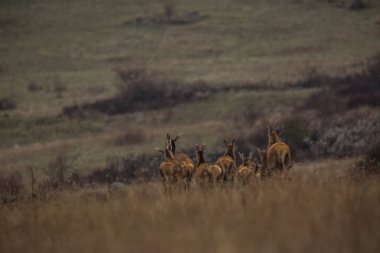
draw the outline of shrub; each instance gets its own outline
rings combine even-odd
[[[144,142],[148,140],[149,139],[147,134],[143,129],[139,128],[128,128],[128,129],[124,131],[124,133],[116,137],[114,141],[114,144],[117,145],[136,144]]]
[[[69,176],[72,171],[74,162],[78,157],[78,155],[69,158],[68,152],[64,149],[58,152],[56,156],[52,158],[52,159],[48,164],[46,170],[45,168],[45,173],[48,177],[47,181],[40,185],[43,188],[52,189],[56,189],[61,188],[69,184]]]
[[[376,143],[370,147],[370,148],[363,159],[356,164],[352,171],[353,176],[357,177],[360,176],[380,176],[380,142],[378,139]]]
[[[319,111],[319,116],[326,117],[330,116],[336,113],[366,105],[369,106],[375,107],[379,106],[380,90],[380,54],[378,54],[368,60],[362,72],[345,77],[333,78],[326,78],[325,82],[329,84],[324,86],[321,91],[313,94],[306,100],[303,109],[310,109]]]
[[[4,174],[0,176],[0,199],[2,203],[14,202],[23,196],[25,192],[25,189],[22,181],[22,177],[20,173],[18,172],[12,172],[14,173]]]
[[[348,6],[349,9],[352,10],[360,10],[365,8],[369,6],[368,5],[365,1],[361,0],[351,0],[350,4]]]
[[[96,111],[111,115],[119,114],[129,112],[163,108],[173,106],[177,104],[204,99],[209,95],[210,87],[204,83],[188,84],[181,84],[176,81],[170,80],[164,77],[152,74],[143,68],[135,67],[124,69],[117,69],[116,72],[118,79],[115,85],[119,92],[115,97],[88,104],[71,106],[63,108],[63,114],[72,117],[79,117],[83,118],[90,111]]]
[[[16,104],[15,100],[14,100],[11,98],[4,97],[6,98],[0,98],[0,111],[3,110],[9,110],[14,109],[16,108]]]
[[[295,117],[285,120],[283,132],[281,135],[286,143],[288,144],[291,150],[292,157],[297,158],[303,158],[311,156],[311,146],[316,137],[317,134],[312,132],[309,128],[306,120],[301,117]]]
[[[43,86],[34,82],[30,82],[27,87],[28,91],[32,92],[36,92],[41,91],[43,90]]]

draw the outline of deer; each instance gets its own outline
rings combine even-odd
[[[242,160],[242,163],[238,168],[236,172],[236,176],[239,182],[243,185],[249,184],[250,182],[250,178],[254,172],[255,176],[258,170],[258,166],[254,165],[255,166],[252,165],[251,160],[253,153],[254,152],[250,152],[248,156],[246,156],[242,153],[239,152],[240,159]]]
[[[223,175],[223,181],[225,182],[229,182],[233,183],[235,177],[236,165],[235,151],[234,148],[235,140],[233,140],[229,145],[226,140],[222,140],[224,141],[225,148],[225,152],[222,156],[217,159],[216,164],[217,164],[221,167]]]
[[[184,189],[188,189],[190,187],[192,176],[195,170],[194,162],[193,161],[190,157],[185,154],[181,153],[180,154],[176,154],[176,142],[178,141],[179,137],[180,136],[176,136],[173,140],[169,134],[167,134],[167,139],[166,143],[170,151],[172,152],[174,160],[178,161],[182,170],[182,182],[183,180]]]
[[[155,149],[155,150],[164,155],[164,159],[165,160],[160,163],[159,170],[164,190],[165,190],[166,193],[169,188],[170,190],[171,185],[177,182],[178,178],[178,174],[182,174],[182,170],[180,162],[174,159],[174,155],[170,149],[169,145],[166,145],[165,149],[163,150],[156,148]]]
[[[284,173],[288,177],[289,170],[292,166],[291,159],[290,150],[289,146],[285,143],[280,141],[278,137],[281,133],[283,129],[277,129],[277,127],[274,131],[272,127],[268,127],[268,142],[266,158],[267,168],[270,175],[271,171]]]
[[[258,172],[257,170],[256,176],[259,177],[264,178],[270,176],[270,174],[267,167],[267,153],[266,149],[261,149],[257,147],[255,147],[257,155],[259,159],[258,168]]]
[[[214,187],[218,185],[222,182],[223,177],[223,173],[222,169],[218,164],[214,163],[206,163],[204,158],[205,150],[205,145],[204,143],[200,149],[199,144],[196,144],[195,148],[196,156],[196,165],[195,176],[196,182],[199,186],[204,187],[205,185],[214,186]]]

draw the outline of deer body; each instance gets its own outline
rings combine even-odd
[[[285,143],[281,142],[277,142],[270,147],[267,152],[267,167],[269,171],[271,171],[278,172],[278,171],[287,173],[290,168],[291,163],[290,158],[291,160],[289,146]]]
[[[195,174],[195,178],[198,185],[203,186],[209,185],[209,186],[213,185],[214,186],[221,183],[223,178],[223,172],[220,166],[215,163],[205,163],[204,155],[205,149],[205,145],[202,146],[201,150],[197,144],[196,146],[196,154],[197,164]]]
[[[253,153],[250,153],[248,157],[247,155],[245,158],[244,154],[240,153],[239,153],[242,163],[238,168],[236,172],[236,175],[239,182],[243,185],[249,184],[250,180],[250,178],[255,170],[256,173],[257,169],[252,166],[251,161],[250,162]]]
[[[279,140],[278,136],[282,131],[278,129],[273,130],[271,127],[268,127],[268,144],[266,157],[267,167],[269,173],[274,172],[278,172],[288,174],[289,170],[292,166],[289,146],[285,143]]]
[[[167,145],[169,149],[172,153],[173,155],[173,159],[178,162],[179,166],[180,164],[181,172],[177,174],[177,178],[183,181],[184,189],[190,188],[191,180],[195,170],[195,166],[193,161],[190,157],[185,154],[179,153],[181,154],[175,154],[176,148],[176,141],[178,140],[179,136],[172,140],[169,134],[167,134]]]
[[[216,162],[217,165],[222,169],[223,177],[223,181],[233,182],[235,177],[236,165],[235,159],[234,146],[235,140],[233,140],[231,144],[227,144],[227,143],[224,139],[224,142],[226,150],[223,156],[219,157]]]
[[[164,151],[160,150],[157,150],[160,152],[164,154],[164,156],[165,160],[161,162],[160,167],[159,165],[159,170],[161,177],[164,189],[167,190],[171,187],[171,185],[177,182],[178,181],[178,177],[181,176],[182,172],[181,165],[178,161],[174,159],[174,157],[172,153],[167,146]]]

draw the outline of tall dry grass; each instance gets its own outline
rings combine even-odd
[[[313,174],[309,167],[296,167],[291,181],[268,180],[262,183],[261,188],[254,184],[250,186],[233,189],[215,190],[199,190],[194,187],[188,192],[175,192],[164,194],[159,183],[148,183],[129,186],[127,195],[105,197],[106,189],[91,189],[59,193],[54,200],[27,200],[8,205],[0,205],[0,252],[189,252],[380,252],[380,185],[378,179],[368,178],[361,181],[355,181],[340,174],[328,173],[328,167]]]

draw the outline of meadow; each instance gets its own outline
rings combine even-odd
[[[351,8],[352,0],[211,0],[207,1],[161,0],[79,0],[75,1],[43,0],[2,0],[0,8],[0,252],[153,252],[378,252],[380,248],[380,189],[379,185],[380,143],[379,135],[380,123],[380,3],[375,0],[362,0],[365,8],[358,10]],[[195,158],[195,144],[206,143],[206,161],[212,162],[224,152],[223,139],[236,139],[237,152],[248,153],[267,146],[267,126],[282,126],[284,130],[280,138],[290,146],[293,163],[290,181],[273,179],[254,181],[244,187],[238,184],[232,189],[199,189],[193,181],[189,191],[163,192],[158,169],[163,157],[153,148],[164,148],[166,134],[180,135],[177,150]],[[124,184],[124,192],[114,193],[107,186],[109,173],[117,175],[114,179]],[[259,161],[255,152],[253,162]]]
[[[81,252],[86,251],[99,252],[222,252],[377,252],[380,248],[379,220],[380,194],[378,179],[369,178],[357,182],[346,174],[347,168],[354,162],[351,158],[338,161],[326,160],[296,166],[292,172],[292,181],[267,180],[262,182],[260,187],[256,184],[231,190],[225,189],[202,190],[195,187],[186,192],[173,192],[169,195],[163,193],[160,183],[130,184],[127,191],[117,195],[108,195],[107,190],[101,187],[94,189],[74,189],[68,192],[52,193],[51,200],[26,200],[13,204],[0,207],[0,248],[2,252]]]

